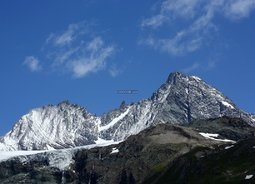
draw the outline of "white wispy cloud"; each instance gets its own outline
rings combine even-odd
[[[255,9],[255,0],[236,0],[232,3],[228,2],[224,10],[226,16],[232,19],[238,19],[238,20],[249,16],[251,12]]]
[[[78,57],[72,60],[67,61],[67,62],[66,66],[70,69],[74,76],[78,78],[83,77],[90,73],[94,73],[105,68],[106,66],[106,61],[114,52],[114,47],[112,46],[105,46],[103,41],[100,37],[96,37],[88,43],[86,49],[80,52]]]
[[[50,34],[47,39],[46,42],[47,43],[51,43],[55,45],[56,46],[65,46],[72,43],[74,41],[80,36],[88,32],[88,26],[86,22],[84,21],[81,22],[73,24],[70,24],[66,30],[59,34],[55,33]]]
[[[164,0],[161,4],[159,11],[159,13],[149,18],[143,20],[141,24],[143,29],[148,28],[148,29],[152,28],[152,32],[156,28],[162,27],[165,29],[164,25],[167,23],[173,25],[177,22],[182,21],[185,26],[173,34],[173,36],[166,37],[162,37],[152,36],[146,38],[139,42],[150,46],[154,48],[162,51],[167,52],[173,55],[181,55],[192,52],[196,51],[208,42],[208,37],[217,30],[217,26],[214,22],[215,16],[219,15],[231,20],[239,20],[243,18],[248,17],[255,8],[255,0],[206,0],[208,1],[200,0]]]
[[[30,71],[35,72],[37,72],[41,70],[42,69],[42,65],[41,67],[40,62],[36,57],[32,56],[27,56],[24,61],[23,64],[27,66],[28,67]]]
[[[214,25],[210,22],[213,16],[213,12],[209,11],[207,11],[204,15],[195,20],[190,26],[176,33],[174,37],[168,38],[155,39],[153,42],[154,47],[174,55],[181,55],[185,53],[193,52],[200,48],[203,44],[204,40],[207,39],[207,35],[211,30],[216,29]],[[153,38],[148,38],[151,39]]]
[[[208,62],[198,63],[200,62],[195,62],[189,66],[186,67],[180,70],[183,71],[185,73],[191,73],[197,71],[207,72],[211,70],[216,67],[217,60],[209,60]]]
[[[166,20],[167,19],[166,16],[165,16],[161,14],[157,15],[156,15],[150,18],[146,19],[143,20],[141,26],[144,27],[149,27],[156,28],[163,24]]]
[[[155,28],[160,26],[165,23],[165,22],[170,21],[170,22],[178,18],[190,19],[194,17],[196,12],[196,8],[198,7],[201,2],[201,0],[174,0],[176,1],[170,0],[167,0],[163,1],[160,7],[159,13],[149,18],[144,19],[141,24],[142,27],[151,27]]]
[[[115,77],[119,75],[122,71],[122,70],[115,65],[111,66],[111,68],[109,70],[110,75],[113,77]]]
[[[193,63],[192,65],[187,67],[181,70],[184,71],[182,72],[188,73],[192,72],[200,68],[200,64],[198,63]]]
[[[48,63],[48,67],[52,68],[55,71],[59,71],[70,74],[76,78],[80,78],[88,75],[89,74],[97,72],[106,68],[108,59],[115,53],[116,47],[112,44],[106,42],[101,35],[97,35],[96,31],[92,31],[90,26],[87,22],[83,21],[75,24],[70,24],[67,29],[59,33],[51,33],[48,37],[44,46],[44,51],[47,58]],[[29,58],[28,59],[27,63],[34,59],[33,64],[39,66],[39,60],[35,58]]]

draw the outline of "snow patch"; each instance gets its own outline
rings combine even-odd
[[[245,180],[248,180],[252,178],[254,176],[252,175],[246,175]]]
[[[185,88],[186,95],[187,94],[189,94],[189,92],[188,88]]]
[[[214,138],[219,136],[219,134],[205,133],[198,133],[201,135],[207,138],[212,138],[213,137]]]
[[[112,148],[112,152],[109,154],[114,154],[119,152],[120,151],[116,148]]]
[[[130,109],[130,106],[126,111],[119,116],[115,118],[108,124],[104,126],[99,126],[98,130],[100,131],[100,132],[108,129],[115,125],[115,124],[121,120],[129,113]]]
[[[107,140],[99,138],[97,139],[99,140],[95,141],[96,145],[101,145],[110,144],[114,143],[114,140]]]
[[[196,76],[192,76],[190,77],[198,81],[202,81],[202,79]]]
[[[231,146],[226,146],[225,149],[229,149],[235,146],[233,145],[229,145]]]
[[[163,95],[161,98],[160,100],[159,98],[159,102],[165,102],[167,98],[169,95],[169,91],[171,87],[171,85],[168,85],[166,90],[162,91]]]
[[[49,150],[54,150],[56,149],[50,146],[51,145],[46,145],[48,151]]]
[[[210,139],[216,141],[226,142],[237,143],[235,141],[226,139],[218,139],[214,138],[219,136],[219,134],[204,133],[200,132],[199,134],[208,139]]]
[[[251,117],[252,121],[255,122],[255,117]]]
[[[225,101],[221,101],[221,102],[223,105],[232,109],[235,109],[232,105]]]

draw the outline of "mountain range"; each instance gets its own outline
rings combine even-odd
[[[20,119],[6,135],[0,138],[0,151],[29,150],[46,150],[68,148],[94,144],[106,141],[123,141],[131,135],[134,135],[149,127],[159,124],[169,122],[172,124],[188,124],[198,119],[202,119],[215,118],[225,116],[241,118],[253,126],[255,125],[255,116],[241,110],[228,98],[219,91],[202,80],[198,77],[194,76],[187,76],[178,72],[170,74],[165,83],[161,85],[159,89],[149,98],[130,104],[121,103],[120,107],[102,115],[103,116],[97,116],[89,112],[84,108],[78,105],[65,101],[57,105],[50,105],[34,109]]]
[[[211,119],[195,121],[189,124],[181,125],[175,125],[170,122],[149,127],[136,135],[132,135],[122,142],[105,146],[83,147],[68,149],[46,151],[23,151],[21,155],[0,161],[0,184],[7,184],[12,183],[33,184],[39,183],[48,184],[62,184],[66,183],[75,184],[134,184],[138,183],[149,184],[167,184],[172,183],[176,184],[205,183],[255,183],[255,167],[254,163],[255,159],[255,128],[239,118],[220,117]],[[25,152],[30,152],[25,156]],[[13,152],[6,152],[9,154]]]
[[[67,101],[62,102],[57,105],[49,105],[34,109],[19,119],[8,134],[0,138],[0,184],[19,183],[34,184],[38,183],[53,184],[73,183],[96,184],[129,184],[142,183],[146,184],[191,183],[255,183],[255,167],[253,163],[255,159],[255,115],[242,111],[228,98],[215,88],[196,76],[187,76],[178,72],[170,74],[166,81],[150,98],[129,104],[122,102],[120,107],[99,116],[89,112],[85,108]]]

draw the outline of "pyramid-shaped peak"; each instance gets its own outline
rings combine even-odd
[[[176,84],[178,82],[183,82],[194,81],[194,80],[198,82],[202,82],[204,81],[200,78],[196,76],[189,76],[183,73],[179,72],[173,72],[172,74],[171,72],[167,80],[167,83],[172,84]]]
[[[171,74],[170,72],[169,79],[171,78],[178,77],[187,77],[184,73],[178,72],[172,72]]]
[[[60,106],[71,105],[71,102],[67,100],[65,100],[61,102],[57,105]]]
[[[57,103],[57,107],[77,107],[75,108],[82,107],[77,104],[71,103],[70,101],[66,100],[63,101],[58,104]]]

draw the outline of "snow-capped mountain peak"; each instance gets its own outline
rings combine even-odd
[[[18,150],[47,149],[50,147],[57,148],[70,147],[80,145],[92,144],[97,138],[96,134],[97,130],[97,126],[96,122],[98,122],[100,118],[94,116],[89,113],[83,108],[77,105],[72,104],[65,102],[63,102],[55,106],[53,105],[45,106],[41,108],[34,109],[27,114],[22,117],[14,126],[12,130],[4,137],[2,142],[6,142],[8,140],[13,143],[7,145],[8,149],[14,150]]]

